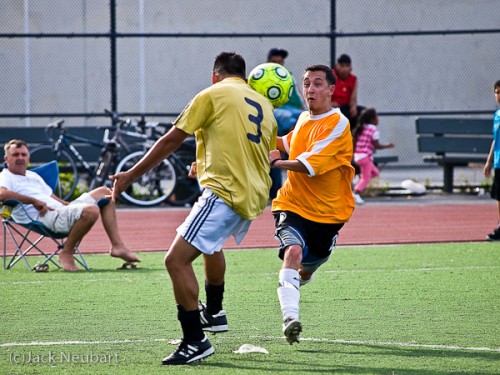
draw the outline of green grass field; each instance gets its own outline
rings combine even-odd
[[[338,248],[328,263],[321,268],[313,282],[301,289],[301,320],[304,327],[301,344],[290,346],[282,336],[280,312],[276,294],[277,276],[280,265],[275,249],[226,251],[227,265],[225,305],[231,331],[209,337],[217,353],[202,362],[188,366],[164,368],[159,361],[176,348],[169,341],[181,337],[170,281],[163,267],[163,253],[143,253],[141,269],[133,271],[117,271],[118,262],[105,255],[93,255],[85,257],[94,270],[74,274],[51,270],[47,273],[30,273],[21,263],[11,270],[0,272],[1,319],[0,342],[0,374],[234,374],[451,374],[500,374],[500,245],[491,243],[434,244]],[[245,342],[263,347],[270,353],[233,354]],[[198,260],[195,265],[200,281],[202,276],[202,264]]]

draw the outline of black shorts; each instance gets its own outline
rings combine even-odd
[[[499,201],[500,201],[500,169],[494,169],[493,185],[492,186],[491,193],[491,197],[496,200]]]
[[[275,220],[276,232],[275,236],[280,240],[279,258],[283,259],[284,249],[291,244],[281,232],[285,232],[288,230],[295,234],[298,239],[295,244],[301,245],[303,249],[303,263],[313,263],[321,259],[329,257],[335,245],[339,230],[342,228],[344,224],[331,224],[319,223],[308,220],[290,211],[277,211],[273,213]]]

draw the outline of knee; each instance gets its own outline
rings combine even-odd
[[[165,267],[169,274],[173,273],[174,272],[179,269],[179,263],[174,259],[176,258],[172,255],[171,251],[168,251],[165,256],[164,259],[164,263]]]
[[[166,269],[169,270],[169,267],[171,267],[171,263],[172,263],[171,257],[169,257],[169,253],[168,251],[165,255],[164,260],[164,264]]]
[[[291,245],[285,250],[284,261],[285,265],[291,268],[298,269],[302,261],[302,247],[299,245]]]
[[[82,214],[80,218],[81,219],[90,221],[94,223],[98,220],[100,212],[99,208],[95,205],[88,205],[83,209]]]
[[[99,187],[91,191],[90,194],[95,200],[99,200],[100,199],[105,198],[105,196],[109,194],[109,190],[107,187],[103,186],[101,187]]]

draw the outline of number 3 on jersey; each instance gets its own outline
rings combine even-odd
[[[260,139],[262,135],[261,126],[261,124],[263,120],[263,113],[261,105],[259,103],[252,100],[248,98],[245,98],[245,100],[250,106],[254,107],[257,111],[257,116],[250,114],[248,116],[249,120],[256,125],[257,129],[257,134],[255,134],[247,133],[247,138],[251,141],[258,144],[260,143]]]

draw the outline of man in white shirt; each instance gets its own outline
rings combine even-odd
[[[102,207],[97,206],[97,201],[111,193],[107,187],[101,187],[83,195],[71,203],[65,201],[53,194],[52,190],[39,175],[27,169],[29,162],[29,152],[26,142],[19,140],[11,140],[5,144],[4,149],[5,154],[4,159],[7,165],[0,174],[0,201],[11,199],[19,200],[22,204],[17,206],[13,209],[12,216],[17,223],[28,223],[33,220],[37,220],[56,233],[69,233],[63,249],[58,254],[59,260],[64,270],[69,271],[76,271],[80,270],[75,263],[74,256],[75,247],[89,231],[101,215],[104,227],[111,243],[110,255],[124,260],[128,263],[140,261],[123,243],[118,230],[114,203],[112,202]]]

